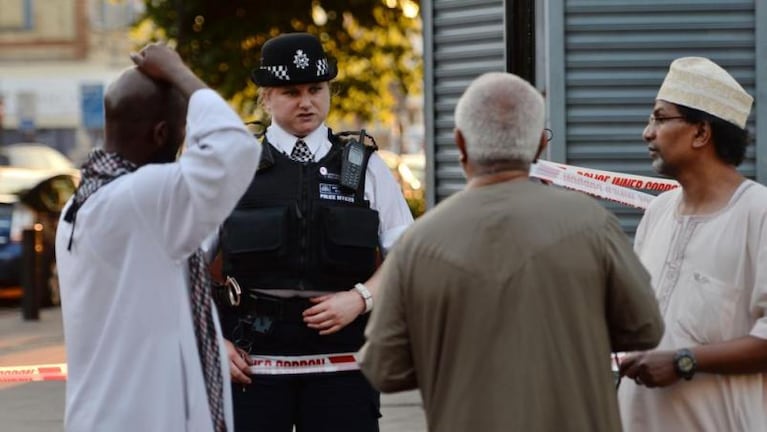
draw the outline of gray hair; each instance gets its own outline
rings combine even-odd
[[[478,164],[484,165],[497,161],[518,161],[528,164],[532,162],[538,149],[545,119],[545,111],[544,100],[540,92],[522,78],[509,73],[491,72],[482,75],[474,80],[465,91],[457,103],[454,116],[455,126],[461,131],[466,142],[466,149],[469,159]]]

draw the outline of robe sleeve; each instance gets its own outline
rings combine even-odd
[[[238,116],[218,94],[207,88],[194,93],[190,99],[187,117],[187,135],[186,150],[176,163],[146,165],[141,168],[130,186],[132,202],[145,227],[157,238],[160,247],[166,248],[170,256],[179,259],[186,258],[198,248],[205,239],[211,235],[230,213],[252,180],[260,157],[261,145],[247,130]]]
[[[758,234],[749,238],[749,253],[756,257],[753,266],[755,272],[754,279],[754,284],[750,301],[750,313],[755,318],[755,322],[750,332],[750,335],[761,339],[767,339],[767,227],[767,211],[761,211],[758,218],[753,223],[757,224],[754,231]]]
[[[401,247],[396,247],[384,262],[379,283],[378,297],[365,332],[367,340],[360,353],[360,364],[362,371],[374,387],[383,392],[395,392],[417,388],[416,374],[412,356],[404,294],[407,277],[402,273],[405,266],[401,263],[403,252]]]

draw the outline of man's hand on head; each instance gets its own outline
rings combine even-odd
[[[141,72],[154,79],[167,82],[176,87],[187,97],[199,89],[207,87],[184,63],[178,53],[164,44],[160,43],[154,43],[146,46],[137,53],[131,53],[130,58]]]
[[[130,58],[142,72],[154,79],[165,81],[171,81],[172,77],[187,68],[186,67],[177,52],[166,45],[161,43],[153,43],[146,46],[137,53],[131,53]]]

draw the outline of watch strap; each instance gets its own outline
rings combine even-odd
[[[358,283],[354,285],[354,289],[362,298],[365,304],[365,308],[364,313],[367,313],[371,311],[373,306],[373,300],[372,295],[368,288],[362,283]]]

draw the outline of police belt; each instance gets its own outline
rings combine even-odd
[[[274,321],[303,322],[303,312],[313,305],[308,298],[297,297],[287,298],[283,298],[260,293],[255,293],[251,291],[243,295],[241,304],[238,309],[242,313],[250,315],[271,317]]]

